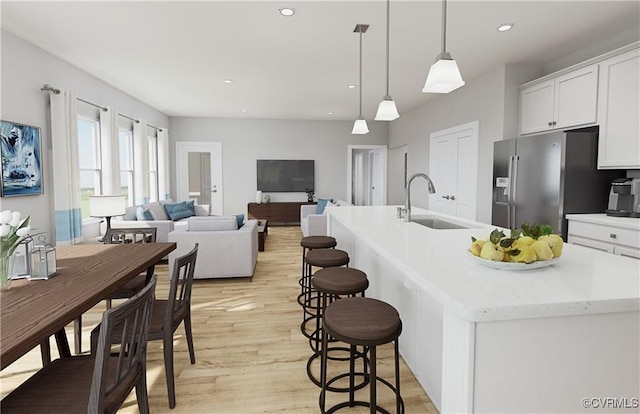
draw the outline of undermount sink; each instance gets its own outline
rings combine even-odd
[[[411,218],[411,222],[413,222],[430,228],[440,230],[463,229],[467,229],[468,227],[458,224],[450,222],[437,218],[429,216],[415,216]]]

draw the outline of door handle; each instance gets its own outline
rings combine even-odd
[[[450,199],[451,198],[447,195],[443,195],[442,198],[446,199]]]
[[[453,196],[450,196],[450,198],[452,201],[455,200],[455,196],[451,195]]]

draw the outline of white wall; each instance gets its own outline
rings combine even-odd
[[[315,193],[317,197],[346,199],[347,187],[347,145],[387,145],[388,123],[368,121],[370,133],[365,135],[351,135],[352,121],[309,121],[173,117],[170,126],[170,145],[173,150],[177,141],[215,141],[222,142],[223,162],[224,214],[246,213],[247,203],[255,201],[256,183],[256,159],[315,159]],[[306,193],[269,193],[271,201],[306,201]],[[171,169],[175,172],[175,156],[171,160]],[[171,187],[175,188],[175,173]]]
[[[169,126],[169,117],[119,90],[63,61],[43,50],[3,30],[1,34],[1,94],[0,119],[41,127],[43,182],[44,194],[37,196],[10,197],[0,198],[0,210],[18,210],[25,216],[30,214],[32,226],[37,228],[37,232],[46,232],[48,241],[54,241],[53,204],[53,188],[51,162],[51,145],[49,111],[49,94],[39,90],[43,84],[49,84],[58,89],[74,89],[79,97],[97,104],[113,106],[118,112],[132,117],[141,118],[158,127]]]

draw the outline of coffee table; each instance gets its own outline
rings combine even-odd
[[[258,220],[258,240],[259,244],[258,249],[260,251],[264,251],[264,246],[265,238],[267,237],[268,233],[268,221],[266,220]]]

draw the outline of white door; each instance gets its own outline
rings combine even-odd
[[[383,192],[384,186],[384,176],[382,175],[384,170],[383,163],[383,157],[384,159],[383,151],[379,150],[369,150],[369,160],[370,176],[369,174],[370,190],[369,205],[383,205],[385,204]]]
[[[372,193],[370,189],[374,181],[376,182],[375,186],[377,191],[375,202],[379,205],[385,205],[387,200],[387,145],[348,145],[347,164],[347,200],[355,204],[355,173],[355,154],[362,152],[366,153],[371,152],[376,152],[375,161],[378,166],[376,169],[376,177],[371,176],[372,169],[365,164],[371,164],[370,155],[363,159],[363,167],[364,177],[358,181],[365,185],[364,196],[369,199],[364,201],[364,205],[372,205]]]
[[[364,156],[362,152],[357,152],[359,153],[354,154],[354,165],[353,178],[354,198],[351,202],[355,205],[365,205],[364,194],[364,165],[363,160]]]
[[[176,142],[176,195],[179,200],[193,200],[200,204],[209,204],[212,214],[223,215],[222,150],[222,144],[218,142]]]
[[[432,179],[436,188],[436,194],[430,195],[429,208],[435,211],[472,220],[476,220],[478,138],[478,121],[430,134],[430,162],[429,175]]]

